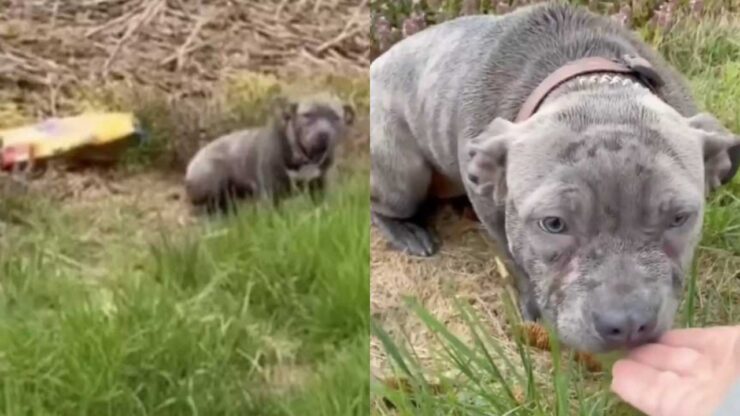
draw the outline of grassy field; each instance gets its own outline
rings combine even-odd
[[[590,373],[574,364],[570,354],[560,354],[557,347],[543,362],[541,354],[523,346],[521,339],[503,339],[492,334],[490,318],[481,316],[464,299],[459,302],[455,319],[464,322],[468,336],[464,337],[449,328],[449,314],[444,320],[412,298],[408,305],[434,336],[435,362],[431,366],[418,355],[418,345],[404,341],[414,339],[413,333],[395,337],[379,325],[374,325],[374,333],[381,341],[398,377],[408,380],[408,389],[389,388],[381,383],[372,383],[373,414],[384,415],[631,415],[640,414],[622,403],[608,391],[609,371]],[[687,76],[703,108],[715,114],[733,131],[740,133],[740,15],[727,13],[722,17],[705,17],[701,19],[677,19],[677,24],[668,30],[657,30],[653,27],[643,26],[637,29]],[[711,197],[706,214],[703,238],[697,254],[695,272],[690,280],[677,326],[702,326],[740,322],[740,203],[740,177]],[[514,324],[513,313],[498,317]],[[612,356],[602,358],[607,365],[613,360]]]
[[[294,198],[279,213],[263,208],[244,209],[237,217],[219,219],[145,240],[131,236],[103,242],[87,223],[100,220],[126,234],[126,220],[105,218],[104,207],[72,211],[37,196],[2,201],[2,218],[6,224],[0,261],[0,414],[7,415],[338,415],[365,414],[368,408],[368,248],[367,173],[358,173],[343,181],[323,206],[315,206],[305,197]],[[132,217],[145,214],[133,210]]]

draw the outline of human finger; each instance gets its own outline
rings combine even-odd
[[[700,374],[711,368],[711,360],[703,354],[694,349],[683,347],[677,347],[661,344],[648,344],[632,350],[628,355],[628,358],[653,368],[660,371],[670,371],[679,375],[687,376]]]
[[[714,338],[723,331],[724,327],[715,327],[711,328],[695,328],[675,329],[667,332],[660,337],[657,343],[675,347],[690,348],[700,352],[706,351],[713,343]]]
[[[671,391],[671,386],[680,379],[676,373],[660,371],[639,362],[629,359],[621,359],[614,364],[612,371],[613,376],[611,388],[621,399],[647,415],[656,415],[660,407],[660,400],[665,400],[666,393]]]

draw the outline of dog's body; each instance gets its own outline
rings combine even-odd
[[[325,97],[314,97],[293,104],[280,99],[276,115],[267,126],[234,132],[216,139],[205,146],[196,154],[188,165],[185,180],[187,194],[194,205],[205,207],[209,210],[229,210],[233,201],[253,198],[269,198],[275,203],[296,188],[308,190],[315,196],[323,190],[326,173],[333,163],[335,147],[345,136],[347,126],[353,122],[354,112],[351,107]]]
[[[434,26],[399,42],[371,65],[371,193],[373,222],[396,248],[425,257],[437,251],[436,237],[414,217],[429,198],[467,195],[483,225],[504,252],[506,263],[518,277],[522,313],[527,320],[542,317],[555,326],[564,342],[581,350],[598,351],[646,341],[670,327],[681,293],[684,276],[700,234],[705,192],[730,179],[737,167],[738,141],[711,116],[699,113],[682,76],[653,51],[611,20],[565,5],[547,4],[524,8],[504,16],[467,16]],[[661,83],[650,90],[639,76],[599,74],[577,77],[554,89],[534,115],[521,123],[512,123],[525,100],[546,77],[564,65],[584,57],[620,58],[626,55],[640,56],[649,62]],[[435,176],[445,180],[444,190],[432,182]]]

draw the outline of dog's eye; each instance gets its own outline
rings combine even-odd
[[[566,230],[566,226],[565,221],[558,217],[545,217],[538,222],[540,228],[544,231],[548,233],[554,234],[558,234],[562,233]]]
[[[340,116],[335,113],[329,113],[324,116],[330,121],[333,122],[339,121],[341,118]]]
[[[677,214],[672,217],[671,219],[670,226],[671,228],[675,228],[680,227],[686,223],[690,216],[689,214],[681,213],[682,214]]]

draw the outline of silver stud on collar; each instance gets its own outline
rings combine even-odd
[[[594,85],[612,85],[631,86],[637,88],[644,88],[640,83],[630,77],[626,77],[616,74],[599,74],[595,75],[591,75],[579,77],[575,80],[579,86]]]

